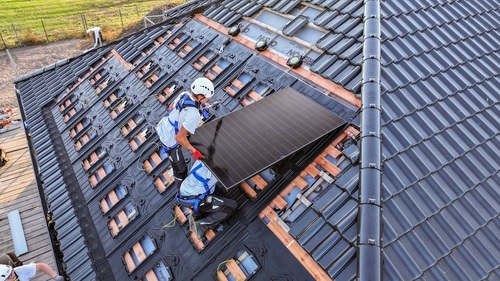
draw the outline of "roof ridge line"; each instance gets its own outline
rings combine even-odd
[[[381,30],[381,20],[380,16],[381,8],[380,0],[364,0],[364,35],[362,71],[360,140],[361,138],[360,154],[359,198],[358,225],[358,249],[357,280],[363,281],[367,280],[378,281],[382,280],[382,234],[381,179],[381,157],[382,153],[381,136]]]

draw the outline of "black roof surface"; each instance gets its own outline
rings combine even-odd
[[[500,280],[499,217],[499,84],[499,1],[343,1],[234,0],[230,1],[192,1],[164,13],[165,21],[105,46],[15,79],[16,87],[37,165],[39,183],[56,227],[51,230],[62,265],[72,280],[151,280],[152,272],[161,280],[225,280],[241,280],[232,264],[237,264],[246,279],[263,280],[413,280]],[[214,81],[219,108],[210,110],[214,118],[221,117],[290,86],[344,120],[348,124],[249,179],[226,195],[239,202],[238,212],[219,226],[201,246],[192,239],[181,212],[175,213],[175,190],[169,185],[168,160],[159,158],[159,141],[153,127],[167,111],[167,104],[194,80],[203,75]],[[285,63],[293,56],[299,57],[303,65],[294,70]],[[254,46],[261,39],[269,45],[266,51],[257,51]],[[227,29],[239,25],[241,34],[232,38]]]

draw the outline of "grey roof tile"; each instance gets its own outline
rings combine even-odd
[[[160,35],[165,34],[170,27],[155,27],[150,31],[137,34],[135,39],[119,43],[118,49],[127,53],[126,58],[135,61],[136,65],[133,71],[122,71],[116,59],[110,58],[101,67],[97,64],[106,52],[99,55],[88,54],[83,62],[74,67],[90,68],[93,64],[93,76],[99,71],[105,80],[107,73],[116,73],[120,85],[111,84],[96,96],[94,86],[85,80],[75,88],[74,103],[80,105],[82,100],[93,107],[88,110],[80,110],[67,123],[62,120],[61,112],[57,110],[57,104],[51,113],[56,117],[56,127],[61,133],[63,142],[68,150],[67,155],[75,166],[74,174],[79,185],[85,201],[93,210],[91,214],[108,260],[113,262],[122,260],[123,253],[142,233],[137,232],[138,226],[135,220],[127,227],[130,231],[129,235],[121,234],[114,238],[110,237],[106,219],[98,208],[98,200],[116,183],[132,177],[138,182],[150,181],[151,176],[135,169],[135,158],[145,158],[153,149],[150,145],[154,140],[147,140],[145,146],[140,147],[140,156],[131,150],[127,142],[110,136],[107,132],[113,132],[136,112],[158,115],[164,111],[164,105],[152,102],[150,112],[134,103],[115,119],[111,118],[107,109],[102,106],[103,101],[109,99],[109,95],[121,88],[128,89],[126,97],[134,101],[151,96],[173,82],[184,88],[184,81],[197,74],[190,62],[210,50],[216,57],[200,68],[201,74],[218,62],[222,68],[222,62],[229,65],[214,80],[218,87],[222,87],[243,69],[253,73],[251,69],[256,67],[267,70],[255,72],[253,84],[264,83],[271,86],[267,94],[285,85],[290,85],[298,80],[290,75],[283,76],[284,72],[268,63],[262,58],[251,56],[252,52],[235,43],[230,43],[225,47],[224,54],[218,54],[220,44],[227,41],[227,37],[207,28],[203,29],[203,39],[197,33],[201,24],[194,20],[184,22],[183,26],[171,30],[172,34],[166,41],[155,46],[151,54],[140,56]],[[73,127],[85,117],[93,119],[90,126],[97,129],[101,124],[106,131],[99,130],[97,137],[79,151],[73,151],[73,140],[66,131]],[[348,110],[337,101],[333,101],[304,83],[302,89],[315,100],[331,110],[340,114],[347,119],[352,118],[353,110]],[[239,10],[240,3],[227,1],[224,8],[208,9],[206,14],[224,24],[237,21],[241,16],[226,7]],[[346,240],[353,244],[356,235],[353,231],[357,214],[349,209],[349,215],[331,217],[337,221],[339,230],[346,232]],[[99,145],[115,148],[86,172],[81,169],[81,160],[86,157]],[[98,183],[96,188],[89,187],[89,173],[94,173],[102,163],[111,163],[115,170]],[[69,261],[73,266],[71,270],[72,277],[87,276],[89,266],[83,266],[81,270],[79,264],[89,263],[88,256],[75,250],[74,255],[75,261]],[[346,81],[354,79],[360,72],[359,66],[351,69],[348,62],[344,72],[332,70],[329,74],[338,76]],[[223,104],[224,110],[229,111],[242,106],[240,101],[229,97]],[[69,219],[67,205],[61,205],[54,210],[57,217],[65,221]],[[156,196],[149,198],[148,205],[157,206],[160,199],[173,194],[168,190],[160,197]],[[345,55],[351,58],[358,58],[361,52],[359,48],[346,49]],[[352,263],[352,252],[356,250],[352,246],[349,252],[351,256],[347,261],[340,259],[336,265],[340,273],[344,267],[341,263]],[[134,134],[156,120],[151,116],[135,128]],[[113,274],[119,279],[127,278],[121,267],[112,267]],[[154,219],[146,207],[141,207],[140,216],[145,220]],[[157,81],[151,80],[152,85],[146,86],[144,82],[148,76],[156,70],[161,71],[156,74]],[[37,77],[30,86],[37,85],[42,89],[47,87],[47,82]],[[193,44],[187,53],[179,54],[194,37],[199,44]],[[327,248],[331,247],[323,241],[323,235],[316,236],[311,232],[313,238]],[[142,73],[143,77],[139,78],[136,73],[146,65],[150,65],[150,70]],[[161,163],[153,170],[154,174],[166,168],[166,164]],[[354,192],[355,184],[337,187]],[[73,222],[67,222],[60,232],[65,234]],[[136,200],[137,195],[131,193],[130,197],[119,204],[123,205],[132,199]],[[72,244],[65,246],[82,248],[83,244]],[[58,91],[57,96],[61,98],[62,103],[66,97]],[[46,130],[45,126],[36,125],[36,130]],[[351,276],[356,273],[351,264],[351,272],[346,274]],[[55,204],[69,203],[60,198]],[[270,78],[281,74],[279,81]],[[111,211],[110,216],[118,212],[116,208]],[[57,79],[57,75],[50,74],[52,80]],[[45,146],[51,142],[41,141]],[[232,102],[235,108],[229,108]],[[218,94],[226,95],[221,90]],[[95,193],[98,188],[102,193]],[[73,74],[72,81],[77,80]],[[111,67],[119,70],[111,71]],[[171,71],[172,67],[179,71]],[[44,77],[50,77],[48,72]],[[167,242],[164,247],[170,247]],[[57,164],[50,167],[57,168]],[[45,169],[44,163],[40,166]],[[326,221],[322,216],[321,220]]]
[[[340,59],[335,61],[335,62],[322,72],[322,75],[325,76],[338,83],[339,79],[343,72],[347,69],[346,73],[347,72],[349,72],[351,66],[349,65],[349,61]],[[341,73],[337,73],[340,69]]]
[[[380,1],[381,34],[382,146],[383,165],[382,192],[383,278],[390,280],[477,280],[498,277],[499,213],[498,193],[500,161],[496,155],[500,148],[498,135],[500,114],[498,103],[499,74],[498,3],[485,0],[456,1],[425,0],[421,1]],[[205,16],[228,27],[238,23],[246,28],[244,34],[251,39],[271,37],[278,49],[287,49],[297,38],[311,44],[289,49],[294,52],[309,51],[304,70],[309,70],[358,94],[365,88],[362,67],[367,67],[363,55],[364,11],[376,1],[313,0],[301,6],[299,1],[270,0],[246,1],[194,1],[163,14],[168,18],[185,14],[203,6]],[[172,30],[174,35],[158,48],[150,44],[173,26],[162,24],[144,30],[116,43],[114,47],[128,62],[137,58],[135,70],[114,71],[120,83],[131,85],[145,97],[159,92],[172,83],[185,88],[190,79],[221,63],[230,65],[214,78],[224,114],[242,107],[240,99],[247,88],[239,90],[235,99],[222,89],[243,71],[259,68],[247,89],[265,84],[270,87],[264,96],[291,84],[319,103],[358,125],[360,116],[338,102],[324,101],[322,93],[297,80],[293,73],[278,69],[261,56],[252,55],[253,51],[232,41],[224,34],[205,28],[203,36],[198,36],[203,24],[192,18]],[[114,58],[99,68],[98,63],[114,46],[109,46],[59,65],[54,64],[16,81],[34,137],[33,142],[45,183],[47,198],[62,225],[56,225],[64,245],[73,280],[92,280],[95,274],[76,220],[71,215],[72,206],[66,200],[66,183],[60,178],[50,139],[41,137],[49,128],[37,109],[63,93],[87,73],[90,67],[108,70],[120,66]],[[291,226],[290,232],[332,278],[340,280],[356,279],[357,273],[358,189],[360,168],[347,159],[339,165],[343,172],[321,193],[308,196],[312,206],[301,205],[285,224]],[[105,108],[97,108],[115,88],[114,84],[96,96],[90,83],[85,81],[76,88],[79,110],[66,124],[57,108],[46,114],[55,121],[52,130],[61,132],[62,146],[70,147],[67,156],[75,167],[74,174],[82,188],[85,203],[96,208],[100,196],[89,186],[87,172],[81,169],[81,161],[98,145],[109,145],[127,152],[121,160],[116,160],[117,153],[112,152],[100,162],[112,161],[117,169],[98,186],[104,192],[111,190],[111,183],[133,178],[141,182],[151,181],[154,176],[128,167],[154,150],[150,145],[156,140],[149,138],[141,149],[141,156],[130,150],[128,143],[108,138],[106,132],[100,131],[98,137],[80,151],[73,151],[73,140],[67,131],[85,116],[103,116],[91,122],[93,127],[111,123],[109,130],[120,127],[135,112],[149,114],[147,120],[135,128],[135,133],[152,124],[165,111],[163,103],[155,103],[148,112],[135,105],[113,120]],[[140,229],[132,223],[131,234],[110,238],[106,220],[97,207],[92,215],[109,260],[121,261],[124,251],[145,234],[156,236],[156,229]],[[168,217],[170,204],[159,200],[172,197],[173,191],[167,190],[159,196],[146,195],[150,201],[141,207],[141,218],[160,226],[168,222],[156,217],[147,206],[154,206],[164,218]],[[162,73],[149,89],[134,73],[151,61]],[[160,238],[155,238],[161,253],[178,254],[181,261],[193,248],[186,240],[175,248]],[[155,261],[151,259],[131,276],[122,269],[113,268],[119,280],[140,279]],[[251,228],[234,230],[228,236],[240,233],[230,249],[253,244],[244,240]],[[192,62],[210,50],[216,57],[197,69]],[[256,201],[244,205],[242,212],[263,207]],[[213,248],[223,248],[216,238],[214,247],[207,248],[208,255],[219,255]],[[187,236],[182,227],[170,229],[181,237]],[[184,48],[191,38],[197,38],[198,46]],[[201,263],[202,254],[191,256],[193,264]],[[170,71],[160,58],[164,58],[177,71]],[[153,174],[166,168],[166,163],[159,163]],[[150,46],[154,49],[154,54],[140,56]],[[227,44],[224,53],[218,54],[221,44]],[[284,27],[286,37],[275,34]],[[173,42],[182,31],[185,38]],[[292,266],[290,270],[300,272],[300,267]],[[177,277],[187,276],[183,268]],[[177,52],[190,49],[183,57]],[[254,223],[241,221],[246,227]],[[126,200],[137,199],[137,193]],[[195,269],[208,275],[208,270]],[[83,106],[97,105],[89,110]],[[265,254],[276,256],[274,250]],[[278,83],[274,78],[283,74]]]
[[[219,20],[220,23],[227,27],[230,27],[242,17],[240,14],[233,12],[229,12],[221,18]]]
[[[308,250],[313,252],[312,255],[315,259],[318,259],[324,256],[332,247],[332,245],[334,245],[340,241],[342,240],[342,239],[341,235],[329,226],[325,224],[324,229],[327,231],[323,237],[324,239],[324,245],[314,245],[314,247],[310,247],[311,244],[307,243],[303,246],[309,249]]]
[[[249,9],[246,10],[242,13],[244,17],[245,16],[249,17],[254,15],[257,11],[261,10],[263,6],[261,4],[255,5],[257,4],[253,4]]]
[[[331,32],[327,34],[326,34],[319,39],[316,44],[317,47],[322,49],[324,50],[328,50],[345,38],[340,34],[336,34]]]
[[[332,232],[334,232],[333,228],[328,224],[326,222],[322,217],[310,225],[305,232],[298,237],[298,242],[302,244],[305,249],[310,252],[316,249],[321,242],[327,237],[331,235]]]
[[[300,29],[308,23],[308,19],[306,17],[302,16],[298,16],[292,20],[284,27],[282,31],[284,35],[288,36],[292,36]]]
[[[306,2],[310,2],[311,4],[318,5],[327,0],[309,0]]]
[[[202,14],[210,18],[213,18],[218,15],[228,10],[223,6],[213,6],[207,10]]]
[[[233,6],[232,9],[234,11],[240,14],[242,14],[252,7],[257,5],[255,3],[251,1],[236,1],[237,5]]]
[[[336,277],[339,280],[351,280],[356,278],[356,274],[355,271],[357,267],[357,259],[355,249],[351,248],[342,256],[340,260],[331,267],[330,268],[329,273]]]
[[[286,14],[288,13],[294,8],[298,5],[300,4],[301,0],[281,0],[281,2],[277,3],[272,9],[280,12],[281,13]]]
[[[319,26],[324,27],[334,19],[339,16],[341,16],[341,14],[339,12],[335,11],[324,10],[323,12],[318,15],[313,19],[313,23]],[[343,15],[346,16],[348,15]]]
[[[275,5],[281,1],[282,0],[257,0],[257,3],[263,4],[264,6],[271,7]]]
[[[355,19],[351,19],[351,16],[347,14],[341,14],[337,16],[336,16],[324,24],[322,26],[330,30],[342,30],[341,26],[346,25],[348,26],[350,21],[356,23],[357,20]]]
[[[243,1],[227,0],[229,1],[224,1],[223,0],[222,5],[231,10],[236,11],[240,6],[245,4],[247,2]]]
[[[326,253],[325,253],[323,257],[319,259],[319,264],[326,268],[327,268],[333,265],[335,268],[335,262],[334,264],[335,258],[336,258],[340,257],[350,249],[350,245],[345,241],[341,239],[331,248],[331,250]],[[332,276],[336,276],[341,270],[340,268],[336,268],[337,272],[332,272],[332,269],[329,270],[329,272]],[[344,262],[340,264],[345,264],[345,262]]]

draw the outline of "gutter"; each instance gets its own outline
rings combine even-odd
[[[381,135],[381,36],[380,0],[365,0],[364,13],[364,33],[361,99],[361,130],[360,134],[361,142],[360,152],[361,156],[359,192],[358,226],[357,279],[361,281],[367,280],[374,281],[382,280],[382,234],[381,230],[382,216],[381,195],[382,187],[381,154],[382,156]]]

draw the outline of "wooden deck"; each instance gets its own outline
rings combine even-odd
[[[44,262],[56,269],[55,257],[51,244],[39,193],[36,181],[26,138],[22,123],[14,125],[8,125],[12,128],[17,128],[4,133],[0,133],[0,146],[8,155],[9,161],[6,165],[0,168],[0,253],[10,252],[14,252],[13,241],[9,226],[8,213],[14,210],[19,210],[20,215],[28,248],[28,252],[19,257],[22,262],[26,264],[32,262]],[[53,280],[43,273],[38,273],[31,281],[42,281]],[[14,108],[14,118],[20,118],[19,109]]]

